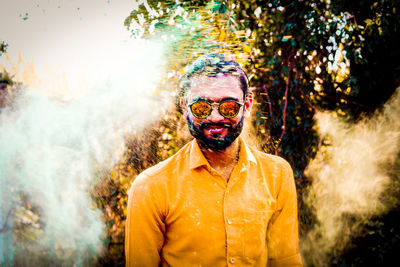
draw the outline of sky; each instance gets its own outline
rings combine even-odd
[[[51,94],[55,94],[54,90],[63,91],[65,97],[72,97],[84,90],[85,84],[89,87],[96,79],[120,66],[118,60],[125,57],[127,50],[131,53],[134,49],[129,31],[124,26],[124,20],[137,5],[134,0],[59,0],[55,1],[47,0],[1,0],[0,21],[1,34],[0,38],[8,43],[7,56],[0,57],[0,69],[5,69],[13,74],[16,79],[32,87]]]

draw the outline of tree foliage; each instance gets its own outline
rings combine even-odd
[[[6,42],[0,39],[0,56],[1,56],[6,52],[8,45]]]

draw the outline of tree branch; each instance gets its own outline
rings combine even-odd
[[[290,81],[290,76],[294,67],[293,59],[294,55],[294,51],[292,49],[292,51],[288,56],[287,62],[289,70],[288,72],[288,76],[286,80],[285,91],[285,101],[283,110],[283,114],[282,118],[283,122],[282,127],[282,132],[280,137],[276,145],[275,151],[275,155],[278,155],[279,149],[280,144],[286,132],[286,113],[288,101],[288,93]]]
[[[263,88],[266,95],[268,101],[268,105],[270,114],[270,117],[273,118],[273,114],[271,101],[268,93],[268,88],[264,85],[263,84]]]

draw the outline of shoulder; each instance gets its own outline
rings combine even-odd
[[[289,163],[283,158],[282,157],[270,154],[257,150],[256,148],[250,147],[250,149],[254,156],[258,164],[262,164],[260,165],[265,166],[281,171],[286,172],[292,172],[292,169]]]
[[[147,191],[156,188],[164,187],[172,178],[178,176],[178,171],[186,164],[185,162],[186,154],[189,153],[188,144],[187,144],[178,151],[178,152],[169,158],[165,160],[160,162],[153,166],[145,170],[136,177],[132,184],[132,188],[140,188]]]

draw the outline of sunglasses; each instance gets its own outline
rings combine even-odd
[[[240,108],[244,105],[243,104],[233,100],[226,99],[219,102],[210,101],[202,99],[199,99],[189,105],[191,111],[194,117],[202,119],[206,118],[211,114],[213,107],[214,104],[218,103],[218,110],[220,114],[224,117],[228,119],[235,117],[239,112]]]

